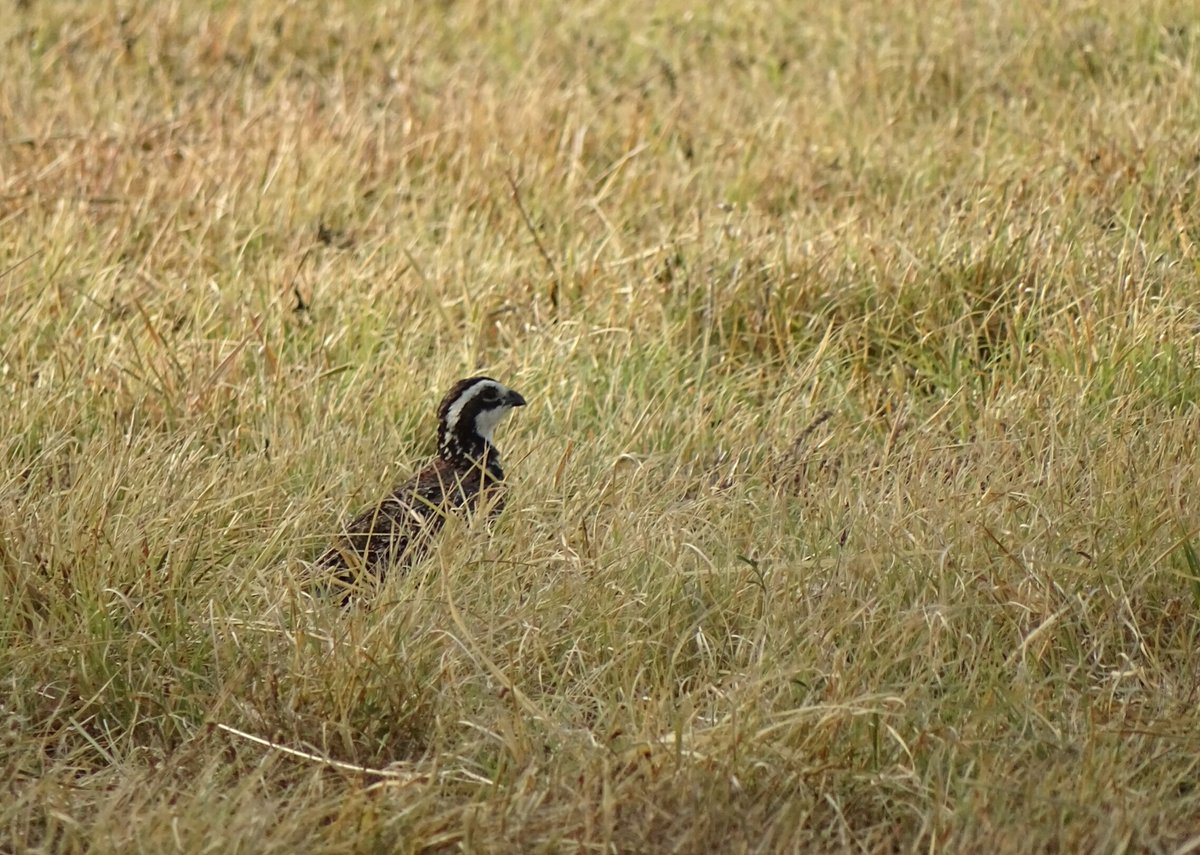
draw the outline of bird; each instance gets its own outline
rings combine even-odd
[[[410,566],[421,559],[451,512],[472,512],[482,504],[494,515],[503,508],[504,469],[493,441],[494,430],[514,408],[526,406],[526,400],[520,393],[487,376],[476,376],[456,381],[437,407],[437,454],[432,462],[378,503],[353,517],[342,529],[331,546],[315,562],[321,577],[345,604],[362,588],[362,582],[382,581],[388,570]]]

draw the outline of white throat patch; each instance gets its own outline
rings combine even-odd
[[[493,442],[493,432],[496,427],[511,411],[512,407],[505,405],[481,411],[476,417],[475,424],[476,433],[490,444]]]

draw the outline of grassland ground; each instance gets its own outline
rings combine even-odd
[[[1200,19],[1186,2],[1032,2],[659,3],[73,2],[34,0],[5,6],[0,41],[0,852],[672,851],[1192,852],[1200,848],[1200,508],[1196,505],[1200,310]],[[432,406],[453,379],[483,370],[518,388],[530,402],[497,436],[513,482],[506,511],[491,525],[455,520],[430,559],[349,612],[303,595],[303,571],[341,521],[432,454]]]

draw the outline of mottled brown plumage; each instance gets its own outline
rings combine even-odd
[[[493,429],[512,408],[526,405],[523,396],[487,377],[473,377],[457,382],[443,399],[438,409],[438,458],[378,504],[353,518],[328,550],[315,562],[322,575],[334,585],[344,603],[366,578],[381,580],[389,568],[409,565],[421,558],[449,513],[461,510],[472,511],[483,502],[494,514],[501,509],[504,472],[492,440]]]

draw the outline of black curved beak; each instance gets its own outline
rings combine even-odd
[[[505,399],[505,403],[513,407],[518,407],[525,406],[527,402],[522,395],[514,390],[509,389]]]

